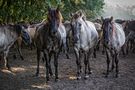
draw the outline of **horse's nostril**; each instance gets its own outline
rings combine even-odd
[[[56,32],[53,32],[53,34],[54,36]]]

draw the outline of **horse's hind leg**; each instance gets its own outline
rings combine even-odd
[[[93,52],[94,58],[96,58],[96,49],[95,47]]]
[[[59,80],[58,79],[58,53],[54,53],[54,60],[55,72],[55,81]]]
[[[41,53],[39,49],[37,49],[37,65],[36,76],[40,75],[39,74],[39,63],[41,55]]]
[[[66,55],[67,59],[69,59],[68,50],[68,46],[67,42],[65,43],[63,43],[64,49],[64,51]]]

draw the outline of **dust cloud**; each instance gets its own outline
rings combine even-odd
[[[105,17],[113,16],[114,18],[119,19],[129,19],[127,20],[135,19],[135,0],[104,0],[105,2],[104,11],[102,15]]]

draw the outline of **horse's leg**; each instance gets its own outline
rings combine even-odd
[[[113,71],[114,70],[114,66],[115,56],[115,52],[113,51],[111,51],[112,61],[112,66],[110,71]]]
[[[100,40],[101,42],[100,38],[97,44],[96,50],[98,50],[99,52],[100,48],[99,50],[100,44]]]
[[[96,58],[96,49],[95,47],[93,52],[94,58]]]
[[[40,75],[39,74],[39,63],[41,55],[41,53],[40,49],[37,48],[37,65],[36,76]]]
[[[76,58],[77,70],[77,79],[81,79],[80,72],[81,74],[80,69],[81,65],[79,64],[81,63],[80,60],[79,55],[80,57],[79,50],[76,48],[74,48],[74,50]]]
[[[22,39],[19,39],[18,38],[17,43],[17,49],[19,53],[21,60],[24,60],[21,50],[21,45],[22,41]],[[20,42],[19,40],[20,40],[21,40]]]
[[[102,44],[102,52],[103,56],[105,52],[105,46],[103,42]]]
[[[84,54],[84,58],[85,70],[85,77],[83,78],[87,79],[89,76],[87,74],[88,62],[88,53],[86,51]]]
[[[7,69],[7,60],[4,52],[3,52],[1,53],[0,54],[1,54],[0,63],[0,68],[5,69]]]
[[[67,59],[69,59],[68,50],[68,46],[67,41],[62,41],[66,43],[63,43],[64,49]]]
[[[125,49],[126,45],[123,45],[121,49],[123,55],[125,56],[126,55],[124,47]]]
[[[58,79],[58,52],[55,52],[54,55],[54,60],[55,72],[55,81],[59,80]]]
[[[116,74],[115,76],[117,79],[119,70],[118,65],[119,61],[118,58],[118,54],[119,53],[115,52],[115,57],[116,69]]]
[[[108,51],[106,47],[106,53],[107,61],[106,59],[107,64],[107,68],[106,75],[105,77],[108,77],[109,71],[110,57],[109,59],[110,54],[109,56],[109,49]]]
[[[49,66],[49,71],[51,77],[53,75],[51,67],[51,62],[50,64],[51,60],[52,53],[50,53],[49,56],[49,64],[48,62]]]
[[[87,62],[88,66],[87,64],[88,68],[88,74],[89,74],[93,73],[91,71],[89,59],[92,53],[90,49],[87,53],[87,59],[88,61]]]
[[[49,80],[49,55],[48,51],[44,50],[43,53],[44,53],[44,57],[46,62],[45,61],[46,71],[46,82],[50,81]]]
[[[129,46],[129,42],[128,40],[126,47],[126,53],[128,56]]]

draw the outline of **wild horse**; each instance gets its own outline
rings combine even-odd
[[[89,75],[87,74],[91,74],[90,64],[89,63],[89,59],[91,55],[94,51],[96,44],[97,46],[98,40],[98,34],[95,27],[93,23],[85,19],[85,17],[82,11],[77,11],[76,13],[72,14],[71,23],[72,28],[73,38],[74,41],[73,41],[75,56],[76,56],[77,72],[77,79],[79,79],[82,77],[80,76],[81,70],[81,56],[82,52],[81,54],[82,51],[84,55],[85,73],[85,79],[88,78]]]
[[[46,68],[46,80],[49,81],[49,72],[51,76],[53,74],[52,71],[50,62],[51,60],[52,55],[54,55],[54,59],[55,73],[55,79],[57,82],[58,78],[58,57],[62,47],[63,45],[65,50],[66,48],[66,31],[64,25],[62,23],[62,16],[58,7],[57,9],[48,8],[47,22],[38,28],[35,34],[35,39],[37,50],[37,69],[36,76],[38,76],[39,72],[39,64],[41,53],[42,51],[44,55],[44,58],[46,65],[45,64]]]
[[[118,77],[119,68],[117,67],[119,67],[118,62],[119,64],[119,60],[118,57],[121,49],[125,42],[125,34],[121,25],[117,23],[113,22],[113,17],[109,18],[107,18],[103,19],[102,17],[103,25],[102,23],[103,35],[103,39],[104,39],[103,41],[105,49],[107,60],[107,66],[106,77],[108,76],[110,69],[109,71],[110,61],[111,56],[112,58],[112,64],[111,71],[113,71],[114,67],[114,62],[116,67],[116,72],[115,76]]]
[[[21,37],[21,34],[23,30],[21,26],[16,24],[14,25],[1,25],[0,28],[0,58],[1,56],[0,61],[2,62],[1,65],[2,68],[6,68],[10,69],[7,57],[8,55],[9,50],[10,48],[18,38],[20,35]]]

